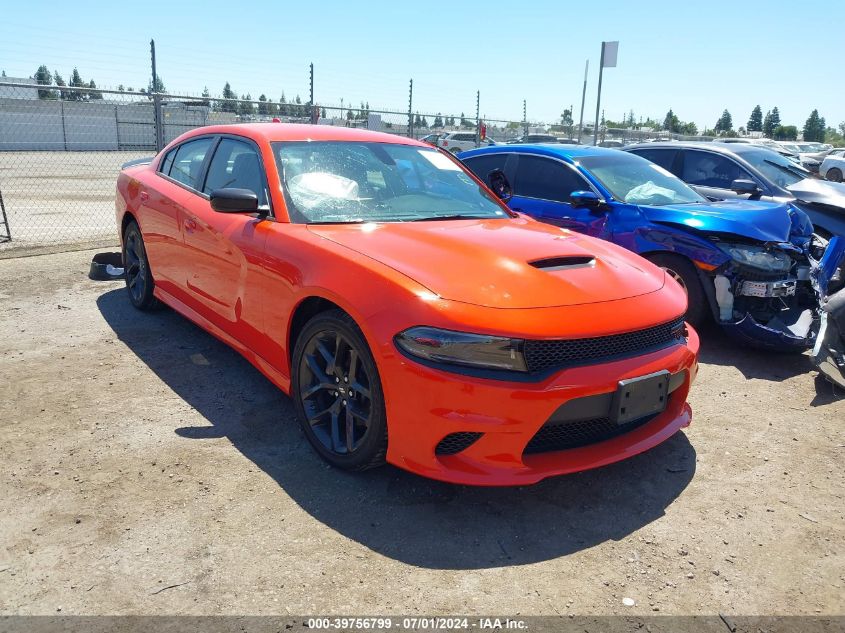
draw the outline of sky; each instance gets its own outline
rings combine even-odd
[[[828,3],[820,14],[807,3],[768,1],[592,1],[464,2],[337,1],[176,1],[110,2],[30,0],[6,3],[0,23],[0,68],[13,77],[32,76],[40,63],[60,72],[66,81],[74,67],[99,87],[146,86],[150,79],[149,40],[155,38],[158,71],[170,93],[198,96],[206,86],[218,96],[227,80],[238,94],[301,97],[307,102],[309,62],[315,66],[315,101],[323,105],[368,101],[371,107],[407,111],[409,79],[414,79],[414,111],[475,115],[476,91],[480,91],[481,115],[487,118],[521,120],[524,100],[530,121],[555,122],[570,105],[579,119],[585,60],[590,62],[584,120],[594,120],[600,42],[619,40],[618,67],[604,69],[601,105],[608,120],[619,121],[626,113],[662,119],[670,107],[681,120],[712,128],[725,108],[731,112],[735,128],[746,124],[753,106],[760,104],[764,113],[777,105],[783,123],[802,127],[814,107],[833,128],[845,119],[845,84],[839,63],[827,63],[842,41],[845,2]]]

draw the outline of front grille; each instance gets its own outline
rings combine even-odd
[[[435,449],[435,455],[454,455],[466,449],[480,438],[484,434],[476,432],[457,432],[448,435],[439,442]]]
[[[554,424],[546,424],[536,433],[524,450],[524,454],[532,454],[576,448],[604,441],[623,434],[643,425],[653,419],[656,415],[651,415],[623,424],[617,424],[605,417],[586,420],[570,421]]]
[[[529,372],[535,373],[547,370],[582,365],[594,364],[610,360],[640,355],[675,344],[683,340],[685,330],[684,319],[680,318],[670,322],[633,332],[590,338],[555,340],[525,340],[524,353]]]

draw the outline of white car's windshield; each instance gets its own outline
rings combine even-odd
[[[619,201],[639,205],[659,206],[675,204],[704,203],[705,199],[681,180],[663,168],[639,156],[622,152],[614,153],[614,155],[590,156],[579,158],[577,164],[589,172]]]
[[[279,142],[273,144],[287,205],[293,222],[312,223],[390,222],[474,218],[501,218],[509,216],[494,198],[474,181],[458,163],[435,149],[399,144],[363,142],[316,141],[312,142]]]

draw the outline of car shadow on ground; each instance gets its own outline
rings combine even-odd
[[[474,488],[431,481],[389,466],[353,475],[327,467],[311,449],[297,425],[291,401],[238,354],[171,310],[143,314],[132,309],[122,288],[103,293],[97,301],[100,312],[116,334],[161,380],[208,421],[208,426],[173,428],[178,437],[196,439],[227,437],[234,447],[274,480],[301,507],[320,522],[380,554],[412,565],[437,569],[477,569],[526,564],[560,557],[612,540],[619,540],[657,520],[692,480],[696,467],[696,453],[683,431],[648,453],[593,471],[554,478],[526,488]]]
[[[703,363],[721,366],[728,366],[738,368],[745,378],[766,380],[778,382],[800,375],[811,375],[815,370],[811,363],[807,354],[798,352],[786,353],[755,349],[740,344],[733,340],[716,323],[710,323],[699,328],[701,346],[699,359]],[[824,393],[832,393],[830,389],[819,388],[819,396],[814,400],[814,404],[826,404]]]

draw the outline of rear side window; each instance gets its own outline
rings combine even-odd
[[[201,186],[200,178],[202,174],[202,168],[206,155],[210,149],[213,142],[213,138],[203,138],[192,141],[185,142],[178,147],[168,175],[173,179],[199,192]]]
[[[178,147],[170,150],[165,156],[159,168],[160,172],[168,176]]]
[[[749,173],[732,160],[719,154],[694,150],[684,152],[681,179],[692,185],[730,190],[733,180],[740,179],[754,180]]]
[[[573,191],[590,189],[588,183],[570,168],[563,164],[551,159],[533,156],[520,155],[516,171],[514,187],[514,194],[518,196],[570,203],[570,196]]]
[[[248,143],[224,137],[219,144],[210,163],[203,192],[209,194],[216,189],[229,188],[238,188],[253,191],[258,197],[259,206],[266,206],[268,202],[266,180],[261,160],[255,147]]]
[[[677,149],[639,149],[633,152],[637,155],[658,165],[668,171],[674,173],[672,169],[678,153]]]
[[[464,164],[483,182],[487,183],[487,177],[492,170],[499,169],[504,171],[505,164],[508,156],[507,154],[488,154],[465,159],[463,160]]]
[[[455,134],[453,138],[458,141],[474,141],[475,139],[475,134]]]

